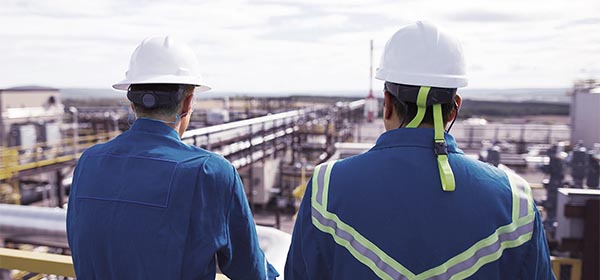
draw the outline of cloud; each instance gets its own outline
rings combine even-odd
[[[282,17],[272,18],[269,22],[266,28],[268,31],[258,37],[264,39],[290,41],[302,41],[313,42],[340,32],[347,32],[345,25],[348,17],[341,15],[328,15],[326,16],[301,18],[296,16],[288,17]],[[318,33],[314,31],[318,29]]]
[[[116,0],[94,1],[62,0],[47,1],[25,0],[4,0],[0,12],[0,40],[10,44],[0,44],[0,87],[18,84],[39,84],[60,87],[105,87],[122,78],[132,51],[142,39],[149,36],[171,34],[182,38],[191,44],[199,57],[205,75],[217,90],[254,91],[365,90],[368,85],[368,42],[373,38],[376,65],[386,41],[400,26],[421,19],[430,20],[457,35],[464,42],[472,86],[531,86],[566,85],[584,69],[590,73],[596,73],[600,67],[600,35],[598,31],[600,20],[596,14],[600,7],[599,0],[570,1],[548,0],[486,2],[426,0],[415,1],[373,0],[307,0],[303,1],[281,0],[224,0],[220,1],[192,0],[161,1],[157,0]]]
[[[600,17],[595,17],[593,18],[582,18],[574,20],[569,21],[565,23],[564,23],[557,27],[559,29],[569,28],[581,26],[595,26],[600,25]]]
[[[397,21],[378,13],[347,11],[339,12],[329,4],[318,7],[304,4],[289,4],[297,9],[297,12],[289,15],[281,16],[272,16],[263,28],[266,31],[258,38],[272,40],[295,41],[310,42],[323,40],[343,33],[350,33],[366,31],[375,31],[383,26],[393,26],[397,24]]]
[[[446,16],[449,20],[463,22],[476,22],[480,23],[493,22],[508,22],[515,23],[513,22],[532,20],[532,19],[524,15],[516,14],[505,13],[493,11],[483,10],[470,10],[466,11],[460,12]]]
[[[68,17],[73,18],[77,18],[101,16],[109,9],[109,2],[103,1],[93,1],[87,2],[72,0],[35,1],[4,0],[3,5],[4,15],[32,15],[44,17],[61,18]]]

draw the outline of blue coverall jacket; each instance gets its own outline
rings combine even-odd
[[[534,204],[529,186],[518,176],[467,157],[458,149],[452,136],[446,134],[450,164],[455,175],[456,189],[452,192],[442,191],[436,158],[433,147],[434,129],[418,128],[414,129],[395,129],[382,134],[373,148],[366,153],[317,167],[309,183],[297,217],[285,270],[285,279],[465,279],[553,279],[547,244],[540,217]]]
[[[138,119],[129,130],[107,143],[96,145],[85,151],[76,168],[68,204],[67,223],[68,239],[78,279],[215,279],[216,259],[222,272],[232,279],[259,279],[274,278],[277,273],[266,260],[258,242],[255,226],[240,178],[233,166],[221,156],[181,142],[177,132],[161,122],[148,119]]]

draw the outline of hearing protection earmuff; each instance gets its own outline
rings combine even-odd
[[[135,104],[140,105],[147,109],[151,109],[157,107],[165,105],[175,104],[181,101],[184,95],[186,89],[186,85],[180,85],[175,92],[171,91],[167,92],[166,91],[146,90],[132,90],[130,87],[127,93],[127,98]]]

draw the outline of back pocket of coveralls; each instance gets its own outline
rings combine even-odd
[[[177,162],[168,160],[145,157],[106,155],[90,156],[84,159],[83,168],[77,182],[76,198],[92,199],[128,203],[167,208],[174,175],[177,167]]]

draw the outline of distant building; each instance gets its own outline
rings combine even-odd
[[[207,121],[206,121],[208,125],[216,125],[226,123],[230,121],[229,115],[229,111],[225,109],[209,109],[207,113]]]
[[[50,142],[60,140],[60,126],[64,112],[64,107],[60,99],[59,90],[54,88],[35,86],[24,86],[4,89],[0,89],[0,108],[1,112],[0,125],[0,146],[32,146],[37,142]]]
[[[571,142],[573,145],[581,141],[584,146],[589,149],[593,148],[595,143],[600,143],[600,80],[589,79],[575,82],[573,89],[569,92],[572,96],[572,99],[570,111],[572,129],[571,130]]]

